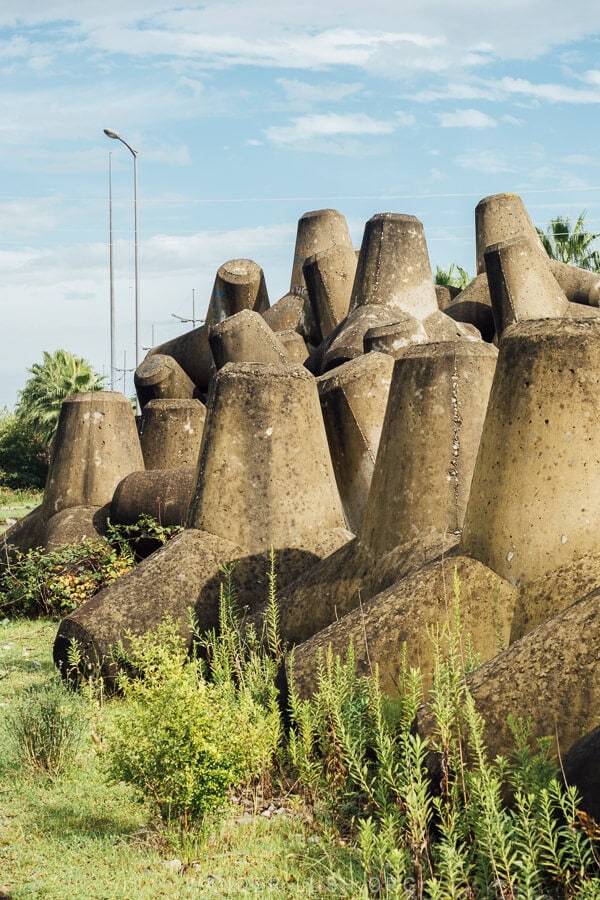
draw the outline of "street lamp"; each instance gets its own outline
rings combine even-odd
[[[131,153],[133,157],[134,181],[134,231],[135,265],[135,365],[138,366],[140,362],[140,305],[139,282],[139,239],[138,216],[138,185],[137,164],[138,152],[134,149],[116,132],[110,129],[104,129],[104,134],[108,137],[119,141],[124,144]]]

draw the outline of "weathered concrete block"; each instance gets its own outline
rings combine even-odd
[[[175,469],[196,467],[207,408],[198,400],[170,399],[149,401],[144,408],[140,428],[140,442],[146,470],[161,469]]]
[[[143,460],[133,412],[130,402],[120,394],[102,391],[73,394],[64,401],[53,446],[52,458],[44,495],[43,508],[46,520],[61,510],[76,507],[100,507],[110,502],[116,485],[128,473],[144,468]]]
[[[213,326],[210,330],[209,341],[216,369],[221,369],[225,364],[242,362],[284,365],[289,361],[287,353],[278,338],[259,313],[249,310],[242,311]]]
[[[504,331],[465,518],[462,551],[479,559],[511,583],[522,585],[576,559],[600,552],[600,460],[592,449],[600,445],[600,322],[596,319],[547,319],[521,322]]]
[[[461,530],[497,357],[496,349],[483,342],[462,341],[419,345],[409,348],[395,361],[391,386],[362,530],[360,536],[375,557],[380,557],[395,547],[419,536],[436,532],[457,534]]]
[[[110,517],[112,522],[126,525],[135,523],[141,515],[148,515],[158,520],[162,526],[186,525],[189,506],[196,479],[196,467],[183,468],[134,472],[124,478],[115,489],[110,509]]]
[[[600,700],[600,640],[599,591],[594,591],[521,639],[467,676],[467,685],[485,722],[485,737],[489,758],[508,753],[515,744],[507,720],[509,715],[531,717],[533,742],[537,737],[550,736],[555,740],[555,749],[563,756],[582,735],[596,727]],[[431,711],[425,706],[419,717],[418,730],[426,734],[431,727]]]
[[[151,400],[180,398],[190,400],[196,396],[196,388],[194,383],[173,357],[162,354],[154,354],[143,360],[136,369],[134,376],[135,387],[140,405],[143,409]]]
[[[198,471],[198,482],[190,509],[189,526],[225,537],[254,553],[271,547],[306,546],[318,541],[324,531],[346,527],[332,466],[314,377],[301,367],[245,364],[229,364],[217,373],[212,381]]]
[[[525,319],[535,319],[563,317],[567,314],[568,302],[566,296],[551,272],[548,257],[539,251],[539,240],[525,234],[520,234],[489,246],[483,253],[497,336],[501,336],[507,327]]]
[[[348,645],[352,641],[358,673],[368,674],[377,663],[383,692],[396,693],[401,656],[405,644],[408,666],[421,666],[426,691],[430,685],[435,653],[431,630],[453,625],[453,573],[456,568],[460,581],[460,609],[465,635],[470,634],[475,652],[486,660],[494,657],[508,640],[517,590],[477,561],[457,555],[432,562],[373,597],[296,648],[293,657],[294,678],[301,696],[308,696],[316,687],[316,657],[319,652],[326,653],[330,644],[335,655],[345,656]]]
[[[204,324],[188,332],[150,350],[148,355],[163,354],[172,356],[179,364],[202,394],[207,392],[210,379],[214,371],[214,363],[210,349],[208,335],[212,326],[243,309],[249,309],[263,314],[269,309],[269,302],[262,270],[254,261],[246,259],[233,259],[220,266],[217,272]]]
[[[334,471],[348,527],[355,534],[359,532],[362,525],[386,408],[394,363],[392,357],[379,353],[369,353],[349,362],[322,376],[317,381],[319,394]]]
[[[344,244],[328,248],[306,258],[303,267],[303,272],[309,298],[321,340],[325,339],[346,317],[348,313],[357,264],[357,256],[351,244]]]

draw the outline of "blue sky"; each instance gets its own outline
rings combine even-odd
[[[169,5],[168,0],[56,0],[3,0],[0,10],[0,222],[0,299],[4,337],[0,362],[0,405],[12,405],[27,376],[26,368],[60,346],[87,358],[101,371],[109,371],[108,158],[111,151],[118,364],[134,360],[133,159],[124,146],[103,136],[104,127],[116,130],[139,152],[140,276],[143,345],[165,341],[186,328],[171,315],[192,316],[192,292],[198,317],[205,310],[217,267],[232,257],[250,257],[263,267],[272,303],[284,294],[289,284],[297,219],[308,210],[333,206],[345,215],[358,247],[366,219],[380,211],[416,214],[425,225],[432,267],[455,262],[474,273],[474,206],[483,196],[505,190],[520,193],[537,225],[557,214],[576,216],[586,208],[589,229],[600,232],[600,4],[591,0],[508,0],[494,5],[475,0],[376,0],[335,2],[264,0]]]

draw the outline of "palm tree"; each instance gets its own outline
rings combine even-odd
[[[434,284],[443,286],[456,287],[462,290],[469,284],[470,279],[468,273],[462,268],[453,262],[448,269],[444,269],[437,265],[434,277]]]
[[[570,217],[558,216],[550,221],[545,231],[538,227],[536,229],[544,247],[550,258],[586,269],[596,271],[600,270],[600,251],[593,249],[592,245],[600,235],[585,230],[584,221],[587,211],[583,210],[572,228]]]
[[[37,438],[44,446],[49,447],[55,435],[62,403],[68,395],[80,392],[104,390],[104,376],[97,375],[86,361],[60,348],[52,354],[44,350],[42,363],[36,363],[28,369],[31,376],[20,393],[16,413],[21,420],[31,426]]]

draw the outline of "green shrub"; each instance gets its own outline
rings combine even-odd
[[[17,551],[0,575],[0,615],[8,616],[21,615],[32,617],[47,616],[60,618],[66,615],[131,568],[134,562],[132,553],[121,553],[101,539],[87,539],[77,544],[70,544],[58,550],[46,552],[43,548],[31,549],[25,553]]]
[[[37,547],[24,553],[16,550],[0,574],[0,617],[17,615],[63,617],[85,602],[96,593],[133,568],[136,561],[136,548],[139,542],[152,539],[158,547],[182,529],[176,526],[165,527],[148,516],[142,516],[135,524],[124,526],[107,523],[107,540],[93,537],[51,552]]]
[[[9,746],[21,765],[34,772],[55,776],[68,769],[81,745],[87,722],[85,707],[80,698],[67,688],[58,676],[45,683],[29,688],[7,713],[5,721]]]
[[[207,680],[205,667],[199,658],[189,655],[185,642],[172,621],[166,619],[156,630],[141,637],[127,636],[127,657],[130,673],[119,678],[124,700],[116,709],[106,737],[106,764],[110,777],[130,783],[141,799],[151,801],[165,821],[177,820],[183,829],[219,812],[225,806],[230,789],[260,776],[271,760],[279,733],[278,721],[245,690],[239,690],[229,681],[216,684]]]
[[[390,700],[381,693],[377,676],[357,677],[351,647],[345,661],[330,654],[317,659],[317,690],[310,699],[299,699],[292,677],[290,687],[291,728],[288,750],[299,780],[310,798],[329,809],[341,829],[351,828],[364,871],[365,895],[441,899],[453,897],[600,897],[600,859],[597,829],[587,827],[575,789],[564,787],[550,753],[550,740],[532,741],[529,720],[513,720],[514,749],[508,758],[488,759],[484,738],[484,723],[467,688],[465,674],[474,664],[469,642],[461,632],[459,584],[455,578],[454,626],[431,636],[436,646],[434,682],[429,702],[433,720],[430,739],[421,738],[414,730],[414,713],[425,700],[420,687],[420,673],[401,663],[398,696]]]
[[[31,425],[5,407],[0,412],[0,484],[12,489],[44,489],[48,471],[48,454],[46,445],[38,439]]]

